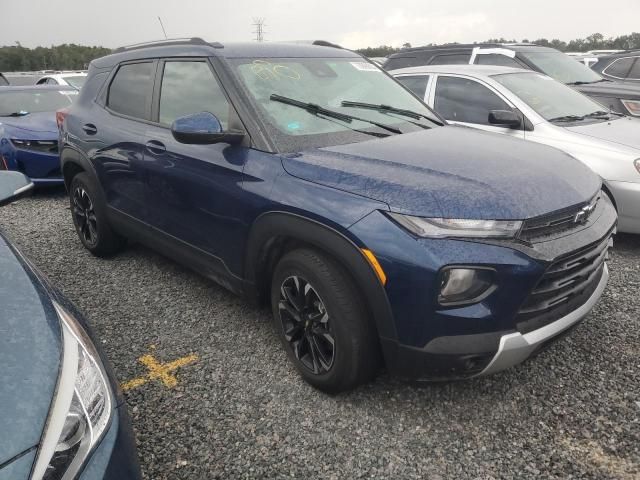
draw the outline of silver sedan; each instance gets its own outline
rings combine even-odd
[[[613,199],[619,214],[619,231],[640,234],[640,120],[614,112],[575,90],[542,74],[528,70],[496,66],[455,65],[417,67],[395,70],[391,74],[450,122],[533,141],[561,149],[583,162],[603,178],[605,188]]]

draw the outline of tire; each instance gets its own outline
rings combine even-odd
[[[85,171],[72,178],[69,191],[70,207],[73,223],[79,238],[85,248],[98,257],[104,257],[112,255],[122,250],[126,244],[126,239],[113,231],[107,219],[105,203],[99,189],[93,180]]]
[[[376,330],[368,321],[365,306],[352,281],[335,261],[323,253],[306,248],[288,252],[277,264],[272,278],[271,301],[275,327],[288,356],[304,379],[319,390],[332,394],[351,389],[374,378],[379,366],[379,348]]]

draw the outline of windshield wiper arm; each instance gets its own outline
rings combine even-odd
[[[561,116],[552,118],[547,121],[551,122],[563,122],[580,121],[585,119],[585,116],[573,115],[564,115],[566,116]]]
[[[601,111],[596,111],[588,114],[583,117],[589,118],[604,119],[609,119],[609,115],[613,112],[608,111],[604,111],[600,110]]]
[[[416,119],[417,120],[423,118],[438,124],[439,122],[435,119],[427,115],[407,109],[403,109],[383,104],[375,104],[353,101],[345,101],[340,102],[343,107],[348,107],[368,109],[384,112],[393,113]]]
[[[300,108],[316,116],[321,115],[350,123],[354,120],[365,122],[376,126],[387,131],[397,134],[403,133],[397,128],[370,120],[345,114],[328,109],[312,103],[307,103],[275,94],[271,94],[270,100],[275,101]]]

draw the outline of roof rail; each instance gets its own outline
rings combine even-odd
[[[183,38],[167,39],[145,42],[125,46],[117,48],[112,52],[116,53],[149,47],[156,46],[183,45],[208,45],[217,48],[223,48],[223,45],[217,42],[209,43],[199,37],[193,37],[189,38]]]
[[[344,49],[340,45],[336,44],[323,40],[316,40],[312,42],[312,45],[318,46],[322,46],[340,49]]]

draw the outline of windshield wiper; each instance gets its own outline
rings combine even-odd
[[[566,116],[561,116],[552,118],[547,121],[552,122],[566,122],[577,121],[581,121],[585,119],[585,116],[573,115],[564,115]]]
[[[613,112],[605,111],[596,111],[583,116],[586,118],[606,119],[606,120],[610,119],[609,115]]]
[[[8,117],[20,117],[28,115],[31,112],[23,111],[18,111],[20,112],[15,112],[8,114],[1,115],[1,116]]]
[[[354,120],[360,121],[371,124],[390,132],[397,134],[402,134],[402,131],[394,127],[390,126],[370,120],[345,114],[324,108],[316,104],[303,102],[293,99],[275,94],[271,94],[270,100],[275,101],[300,108],[316,116],[320,115],[350,123]]]
[[[345,101],[340,102],[343,107],[348,107],[368,109],[375,110],[381,112],[393,113],[418,120],[422,118],[426,119],[435,123],[440,124],[437,120],[429,116],[411,110],[399,108],[382,104],[375,104],[353,101]]]

